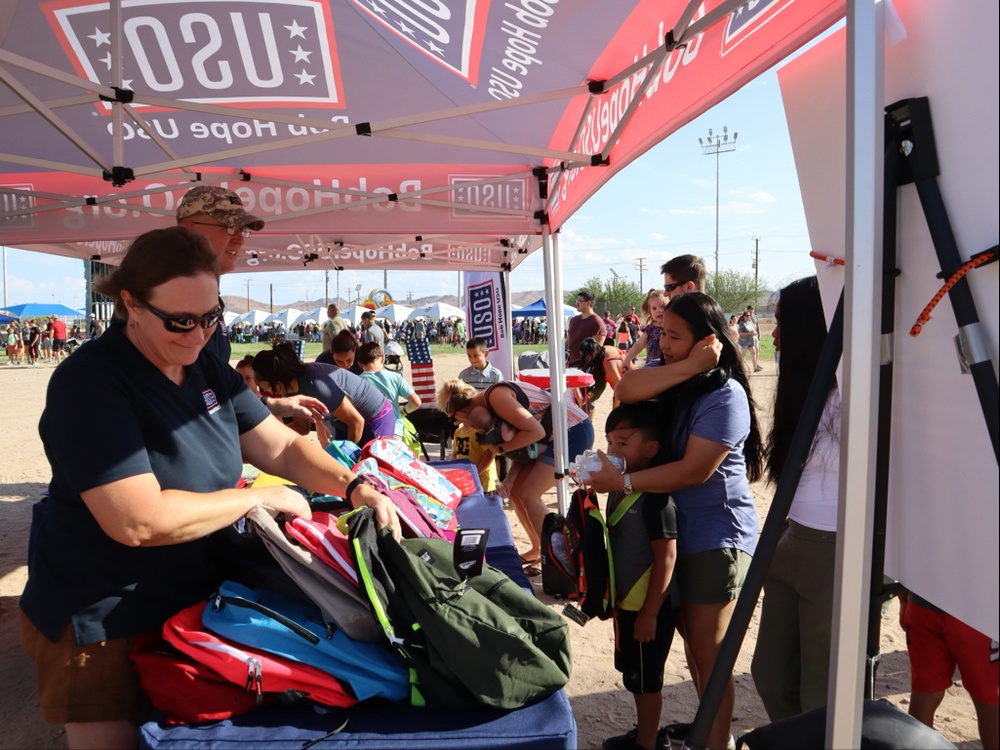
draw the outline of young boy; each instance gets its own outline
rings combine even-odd
[[[471,366],[459,372],[459,379],[472,386],[478,391],[484,390],[491,385],[504,380],[502,372],[487,361],[488,346],[485,340],[481,338],[474,338],[469,340],[466,346],[467,356]]]
[[[638,724],[631,732],[604,740],[603,750],[654,749],[657,745],[657,733],[661,714],[664,665],[671,646],[675,624],[675,609],[678,602],[673,576],[676,553],[676,508],[669,494],[641,493],[612,526],[615,510],[633,496],[616,492],[609,495],[606,508],[614,570],[617,600],[614,613],[615,645],[615,668],[623,674],[623,686],[633,694]],[[607,454],[623,456],[629,472],[648,468],[660,449],[657,413],[647,404],[624,404],[612,410],[606,421]]]
[[[485,446],[480,444],[476,436],[476,429],[466,425],[459,425],[454,434],[452,458],[466,458],[476,464],[483,490],[488,494],[495,492],[498,481],[498,469],[497,464],[503,461],[502,457],[497,457]],[[481,392],[494,383],[501,382],[504,378],[500,370],[487,362],[488,345],[483,338],[473,338],[465,345],[470,366],[459,373],[459,379]]]
[[[396,419],[394,437],[400,441],[403,437],[403,414],[400,410],[399,401],[405,398],[407,402],[403,411],[407,414],[420,408],[422,402],[409,383],[399,374],[384,369],[384,350],[377,342],[370,342],[361,346],[356,352],[356,360],[363,370],[361,377],[370,381],[386,396],[392,406]]]

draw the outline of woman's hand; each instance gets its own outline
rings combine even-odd
[[[389,528],[393,536],[398,542],[401,538],[401,526],[395,505],[389,499],[366,484],[362,483],[352,492],[351,504],[356,508],[364,506],[370,507],[374,513],[377,529]]]
[[[278,398],[269,398],[266,403],[269,410],[276,416],[289,416],[315,423],[322,419],[329,411],[323,402],[315,398],[302,395],[294,395]]]
[[[623,474],[608,460],[605,452],[598,450],[596,454],[600,457],[602,464],[601,469],[595,473],[591,473],[588,485],[597,491],[605,493],[623,490],[624,484]]]
[[[687,358],[692,365],[696,372],[707,372],[717,366],[721,356],[723,345],[714,334],[710,334],[695,344]]]
[[[257,504],[269,507],[276,511],[307,519],[311,519],[311,510],[308,502],[302,494],[286,485],[246,490],[254,493]]]

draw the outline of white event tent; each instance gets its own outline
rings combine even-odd
[[[884,18],[922,5],[919,0],[615,0],[395,3],[260,0],[240,3],[172,0],[61,1],[9,0],[0,11],[0,244],[115,264],[134,235],[170,224],[179,198],[194,184],[225,184],[268,226],[248,240],[236,270],[381,268],[510,272],[529,253],[543,249],[547,308],[555,310],[563,298],[559,228],[611,177],[645,151],[847,15],[846,298],[844,380],[843,529],[839,542],[851,567],[838,609],[842,649],[857,653],[864,638],[862,585],[871,533],[873,429],[880,267],[883,57]],[[856,746],[860,725],[856,665],[840,669],[833,704],[833,746]],[[996,3],[968,3],[953,9],[968,29],[996,26]],[[566,499],[565,414],[556,408],[556,465],[561,499]],[[562,379],[563,318],[551,320],[550,353],[555,381]],[[976,59],[984,72],[998,69],[995,33]],[[992,172],[976,182],[996,186],[996,158],[981,160]],[[995,614],[998,586],[967,594],[992,599]],[[952,50],[961,37],[938,41]],[[987,564],[996,571],[995,541]]]

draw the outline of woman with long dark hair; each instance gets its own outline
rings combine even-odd
[[[335,438],[350,440],[360,446],[377,437],[395,437],[395,416],[391,405],[380,390],[371,383],[341,367],[313,362],[308,364],[301,361],[291,343],[283,343],[256,354],[253,363],[254,378],[262,395],[278,397],[299,394],[315,397],[327,407]],[[326,431],[317,422],[318,435],[324,443],[329,441]]]
[[[826,395],[826,405],[788,514],[787,525],[779,541],[764,586],[761,620],[752,666],[755,685],[772,722],[826,705],[829,671],[839,483],[840,394],[835,384]],[[775,313],[777,324],[773,332],[776,351],[781,353],[773,423],[767,444],[767,478],[776,484],[782,475],[794,435],[828,331],[815,275],[791,283],[780,291]]]
[[[678,510],[678,578],[681,594],[681,621],[695,686],[702,695],[730,620],[756,544],[758,520],[748,484],[761,477],[763,449],[753,401],[739,350],[727,333],[728,320],[716,301],[704,293],[693,292],[672,298],[664,315],[660,345],[665,368],[643,368],[646,372],[673,367],[710,347],[719,352],[716,366],[660,393],[657,398],[666,417],[662,437],[665,447],[660,465],[632,474],[618,475],[607,461],[591,483],[600,492],[626,491],[670,492]],[[711,748],[727,748],[735,699],[734,685],[731,677],[706,743]],[[624,402],[630,398],[619,389],[618,395]]]

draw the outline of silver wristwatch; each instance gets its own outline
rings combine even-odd
[[[624,482],[622,492],[627,495],[633,493],[631,478],[629,473],[624,473],[623,478]]]

